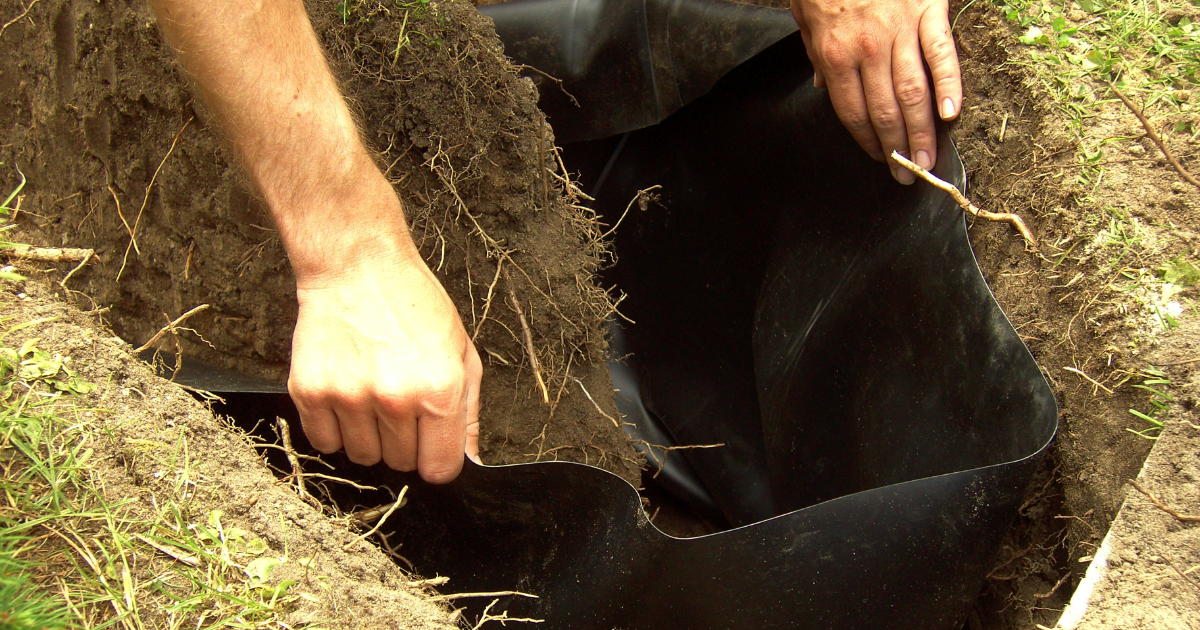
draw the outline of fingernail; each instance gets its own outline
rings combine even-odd
[[[945,120],[948,120],[954,117],[956,111],[954,101],[948,97],[943,100],[941,117]]]
[[[915,163],[922,168],[929,170],[933,168],[933,163],[928,152],[923,150],[921,150],[916,153],[916,158]]]
[[[894,179],[904,185],[910,185],[914,183],[915,177],[911,172],[899,166],[895,166],[891,168]]]
[[[481,460],[478,455],[468,455],[468,458],[473,462],[478,465],[483,466],[483,462]]]

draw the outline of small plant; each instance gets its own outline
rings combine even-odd
[[[1164,425],[1155,416],[1168,408],[1168,404],[1175,400],[1163,390],[1170,386],[1170,382],[1162,371],[1152,368],[1144,368],[1139,376],[1143,377],[1142,383],[1132,385],[1135,389],[1140,389],[1150,393],[1150,401],[1151,408],[1147,414],[1132,408],[1128,410],[1130,414],[1149,425],[1139,430],[1128,428],[1126,430],[1141,437],[1152,440],[1156,440]]]

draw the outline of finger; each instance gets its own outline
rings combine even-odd
[[[929,87],[921,57],[921,50],[916,37],[896,40],[892,73],[896,99],[901,109],[907,136],[907,143],[912,160],[925,169],[931,169],[936,159],[937,140],[934,114]]]
[[[368,466],[378,463],[381,458],[381,447],[378,426],[373,408],[364,401],[353,400],[334,403],[334,412],[337,417],[343,445],[348,458],[355,463]]]
[[[919,35],[925,60],[933,79],[933,84],[940,116],[945,120],[954,119],[961,112],[962,92],[961,72],[947,12],[944,8],[932,8],[923,13],[919,28]]]
[[[295,394],[291,395],[300,415],[302,428],[307,438],[314,448],[323,453],[330,454],[336,452],[342,448],[342,440],[336,415],[328,408],[311,406]]]
[[[807,23],[804,18],[798,0],[791,1],[791,8],[792,14],[799,28],[806,52],[814,71],[813,81],[816,88],[823,89],[827,86],[820,65],[819,61],[814,54],[812,35]]]
[[[863,67],[863,85],[870,120],[884,154],[889,155],[895,150],[904,155],[909,155],[906,128],[902,110],[896,99],[891,67],[890,56],[880,56],[873,60],[871,64]],[[903,184],[912,184],[916,177],[910,172],[889,159],[888,163],[895,179]]]
[[[474,347],[468,346],[467,369],[465,445],[465,451],[468,457],[477,464],[482,464],[479,455],[478,441],[479,437],[479,404],[480,386],[482,375],[482,364]]]
[[[418,441],[417,468],[423,480],[432,483],[447,483],[457,477],[462,467],[466,441],[466,389],[463,376],[459,375],[456,383],[438,388],[436,392],[426,397],[417,424]]]
[[[380,395],[377,403],[376,412],[381,448],[381,457],[389,468],[409,473],[417,468],[418,435],[415,411],[407,396],[392,396]]]
[[[839,118],[858,144],[877,161],[884,161],[885,157],[880,141],[871,120],[862,83],[862,78],[857,68],[833,68],[825,76],[833,105]]]

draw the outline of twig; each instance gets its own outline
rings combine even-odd
[[[658,466],[658,469],[652,477],[656,479],[665,467],[666,461],[671,451],[695,449],[706,449],[724,447],[724,443],[697,445],[664,446],[650,443],[644,440],[638,440],[647,446],[647,451],[650,456]],[[661,462],[654,453],[655,448],[664,451],[663,458]]]
[[[550,403],[548,389],[542,376],[532,339],[531,332],[521,306],[512,287],[511,277],[505,272],[506,282],[512,306],[516,309],[523,332],[523,336],[530,365],[546,405]]]
[[[1200,181],[1191,175],[1181,164],[1169,148],[1156,132],[1144,113],[1112,83],[1110,82],[1109,87],[1131,112],[1136,116],[1151,139],[1158,147],[1179,175],[1194,186],[1200,189]]]
[[[445,576],[441,576],[433,578],[425,579],[407,582],[407,586],[411,588],[421,588],[444,585],[450,581],[450,578]]]
[[[508,621],[530,623],[540,623],[545,621],[541,619],[525,618],[512,618],[508,617],[507,612],[503,612],[499,615],[493,615],[489,612],[500,600],[496,599],[487,605],[477,623],[473,626],[471,630],[480,630],[484,624],[490,621],[499,621],[503,627]]]
[[[28,6],[24,8],[23,12],[19,15],[11,20],[0,26],[0,36],[2,36],[4,31],[9,27],[28,15],[29,11],[41,0],[32,0]]]
[[[1147,497],[1152,503],[1156,507],[1182,522],[1200,522],[1200,515],[1190,515],[1182,513],[1165,505],[1147,489],[1141,485],[1135,480],[1130,480],[1132,486]]]
[[[651,197],[649,193],[663,187],[660,185],[655,185],[642,190],[639,190],[631,200],[623,213],[612,227],[599,237],[600,241],[614,233],[631,209],[635,203],[639,203],[644,212],[646,202],[658,196]]]
[[[575,377],[569,377],[577,382],[585,395],[592,403],[598,412],[613,423],[615,427],[621,427],[618,421],[610,415],[605,412],[592,397],[581,380]]]
[[[384,514],[392,510],[396,503],[400,503],[399,507],[404,507],[407,503],[406,497],[400,497],[397,501],[372,508],[359,511],[351,514],[352,518],[363,523],[371,523],[376,521]],[[378,488],[365,488],[373,490]]]
[[[315,461],[325,466],[331,470],[335,470],[334,466],[322,460],[318,457],[299,453],[294,453],[297,458],[306,460]],[[286,451],[283,447],[279,445],[259,442],[254,442],[250,445],[255,448],[271,448]],[[311,475],[314,473],[305,473]],[[203,390],[195,390],[199,392]]]
[[[184,124],[174,137],[168,150],[159,164],[145,190],[143,201],[131,229],[126,222],[130,235],[130,242],[127,246],[121,266],[116,277],[119,281],[127,262],[131,249],[140,256],[140,250],[136,241],[136,233],[148,202],[151,191],[161,170],[175,149],[183,133],[194,119],[193,115]]]
[[[292,472],[296,479],[296,485],[298,493],[301,498],[306,498],[308,494],[304,481],[304,472],[292,444],[290,433],[290,428],[286,420],[281,417],[276,417],[276,427],[280,436],[286,456],[292,468]]]
[[[370,486],[365,486],[343,478],[323,474],[319,473],[305,472],[304,476],[311,479],[316,478],[349,485],[357,489],[367,491],[380,489],[378,487]]]
[[[1092,378],[1081,370],[1073,367],[1064,367],[1063,369],[1077,374],[1089,382],[1110,394],[1114,394],[1112,390]]]
[[[466,598],[489,597],[496,597],[517,596],[535,599],[539,599],[537,595],[516,591],[497,591],[495,592],[482,592],[458,593],[434,596],[429,599],[432,601],[447,601]]]
[[[930,184],[948,193],[964,210],[977,217],[993,221],[1007,222],[1012,225],[1025,239],[1031,245],[1036,246],[1037,241],[1019,216],[1011,213],[995,213],[980,209],[968,200],[957,187],[937,177],[898,153],[894,150],[891,156],[893,160]]]
[[[199,567],[200,563],[199,559],[192,555],[185,553],[180,550],[171,547],[157,542],[150,538],[141,534],[134,534],[134,537],[164,554],[191,567]]]
[[[497,260],[497,268],[492,282],[489,287],[485,300],[482,316],[477,324],[472,337],[472,343],[477,338],[483,324],[486,320],[491,307],[494,294],[494,290],[500,277],[503,263],[506,257],[500,256]]]
[[[209,304],[202,304],[188,311],[180,316],[163,328],[144,344],[133,351],[135,355],[150,348],[165,336],[168,332],[173,333],[175,328],[184,321],[194,315],[209,308]]]
[[[88,263],[94,255],[94,251],[89,249],[84,257],[71,271],[67,273],[65,277],[59,283],[61,288],[69,291],[66,286],[67,281]]]
[[[20,259],[38,262],[48,262],[53,263],[86,261],[94,254],[94,250],[78,248],[57,248],[37,247],[26,244],[13,244],[0,247],[0,251],[9,256]]]
[[[347,551],[356,544],[364,540],[379,531],[382,526],[390,515],[403,504],[406,503],[405,498],[408,488],[407,484],[400,492],[396,500],[389,509],[385,512],[372,529],[357,537],[343,547],[343,551]]]
[[[1050,597],[1070,578],[1071,574],[1069,571],[1064,574],[1048,592],[1044,593],[1037,593],[1033,594],[1033,599],[1045,599]]]

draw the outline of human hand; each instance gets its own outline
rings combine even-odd
[[[312,278],[298,278],[299,317],[294,334],[289,390],[300,412],[305,432],[313,446],[326,454],[344,448],[350,460],[367,466],[383,461],[391,468],[403,471],[418,470],[424,480],[434,483],[448,483],[460,474],[464,452],[478,463],[478,404],[482,365],[454,306],[435,276],[415,253],[373,254],[346,269]]]
[[[931,169],[936,160],[937,139],[934,110],[945,120],[955,119],[960,111],[962,96],[961,77],[956,50],[950,31],[947,0],[791,0],[791,7],[815,70],[814,85],[828,88],[836,112],[855,139],[875,160],[886,160],[896,180],[907,185],[916,180],[913,174],[886,157],[895,149],[924,168]],[[933,98],[925,69],[926,63],[933,77]]]

